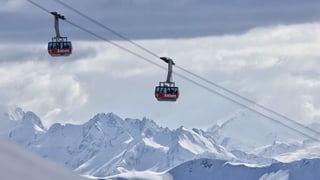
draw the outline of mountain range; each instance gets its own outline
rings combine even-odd
[[[170,172],[184,163],[191,163],[200,160],[207,159],[211,164],[217,161],[235,163],[257,167],[267,167],[277,163],[298,161],[305,158],[320,158],[320,144],[276,124],[267,121],[247,111],[240,111],[220,122],[205,130],[193,128],[189,129],[182,126],[172,130],[168,128],[159,127],[153,120],[147,118],[139,119],[121,118],[113,113],[99,113],[87,122],[79,125],[69,124],[62,125],[58,123],[54,124],[47,129],[43,126],[41,120],[32,112],[24,112],[20,107],[13,111],[1,116],[0,136],[5,138],[43,157],[64,165],[72,169],[79,174],[97,177],[103,177],[135,171]]]

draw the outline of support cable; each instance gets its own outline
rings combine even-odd
[[[137,47],[154,56],[158,58],[160,57],[155,53],[151,51],[137,43],[133,41],[125,36],[121,34],[109,27],[101,23],[85,14],[69,5],[67,3],[63,2],[60,0],[54,0],[63,6],[71,10],[76,13],[92,22],[105,29],[109,31],[115,35],[123,39],[124,40],[129,42]]]
[[[232,91],[226,88],[221,86],[214,82],[198,75],[180,66],[176,65],[175,66],[176,68],[181,70],[203,81],[212,85],[237,97],[252,104],[254,106],[256,106],[265,110],[288,121],[289,121],[296,125],[309,130],[316,134],[320,135],[320,132],[319,132],[292,119],[286,116],[258,103],[250,99]],[[67,3],[63,2],[60,0],[54,0],[63,6],[69,9],[83,17],[103,28],[107,30],[117,36],[129,42],[139,48],[143,50],[151,55],[156,57],[159,58],[160,56],[150,50],[121,34],[109,27],[101,23],[85,14],[69,5]]]
[[[177,76],[198,86],[212,93],[232,102],[253,112],[272,121],[281,125],[299,134],[312,140],[320,142],[320,140],[300,130],[294,128],[288,125],[257,110],[251,107],[229,97],[213,89],[198,82],[178,73],[174,72]],[[242,96],[214,83],[183,68],[178,66],[177,67],[183,71],[196,77],[201,80],[202,80],[223,90],[231,94],[249,102],[253,105],[255,105],[259,107],[275,114],[283,118],[295,122],[299,126],[314,132],[319,136],[320,133],[297,122],[283,115],[263,106],[258,104],[251,100]],[[75,27],[99,39],[109,43],[135,56],[156,66],[162,69],[166,70],[168,69],[145,57],[126,48],[118,44],[99,35],[85,28],[70,21],[65,19],[66,22]],[[27,1],[48,13],[52,13],[49,10],[43,7],[31,0],[27,0]],[[152,55],[158,56],[150,51]],[[141,47],[149,52],[147,49],[141,46]],[[134,42],[130,40],[129,42]],[[58,1],[60,0],[55,0]]]

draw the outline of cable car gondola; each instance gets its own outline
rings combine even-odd
[[[172,59],[165,57],[160,57],[160,59],[161,59],[167,63],[168,63],[168,71],[167,80],[164,82],[159,82],[159,86],[156,86],[155,89],[155,96],[158,101],[175,101],[178,99],[179,95],[179,88],[175,86],[175,82],[173,82],[171,81],[172,77],[172,65],[176,65],[175,64]]]
[[[48,42],[48,53],[52,56],[69,56],[72,52],[72,46],[71,42],[67,40],[67,37],[61,37],[58,39],[55,37],[53,37],[51,42]]]
[[[70,40],[69,42],[67,37],[62,37],[60,36],[59,27],[59,19],[65,20],[65,18],[66,17],[62,16],[56,12],[51,12],[52,15],[54,15],[54,24],[56,35],[56,37],[52,37],[52,41],[50,42],[48,42],[48,53],[52,56],[69,56],[72,52],[72,45],[71,41]]]

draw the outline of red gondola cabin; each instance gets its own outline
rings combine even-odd
[[[179,88],[177,87],[175,87],[174,83],[160,82],[158,87],[157,85],[155,88],[155,96],[158,101],[176,101],[178,99],[179,95]]]
[[[53,37],[52,42],[48,42],[48,53],[52,56],[69,56],[72,52],[72,46],[71,42],[66,39],[68,38],[60,38],[59,41],[53,41],[57,39]]]

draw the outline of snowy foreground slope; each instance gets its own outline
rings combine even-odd
[[[263,167],[252,167],[239,164],[233,164],[226,161],[221,160],[203,159],[199,159],[195,160],[192,160],[182,164],[172,169],[165,173],[141,172],[133,172],[127,173],[105,178],[111,180],[129,180],[133,179],[148,180],[223,180],[291,180],[318,180],[320,176],[320,159],[302,160],[294,162],[288,163],[276,163],[269,166]]]
[[[51,162],[21,148],[14,144],[8,142],[0,138],[0,161],[1,159],[0,168],[0,179],[5,180],[81,180],[86,178],[81,177],[75,173],[71,170],[63,166],[56,163]]]
[[[46,129],[39,118],[33,112],[26,112],[18,108],[16,110],[0,116],[0,136],[24,147],[29,150],[38,154],[43,157],[59,163],[71,169],[80,174],[97,177],[103,177],[133,172],[137,174],[143,173],[142,177],[150,172],[152,176],[159,177],[159,172],[165,172],[186,162],[202,158],[222,160],[235,163],[248,164],[256,166],[266,166],[279,162],[291,162],[307,158],[312,159],[320,158],[320,143],[311,141],[275,124],[273,124],[247,112],[239,112],[205,131],[200,129],[189,129],[182,127],[172,130],[158,126],[155,122],[146,118],[140,119],[123,119],[113,113],[100,113],[96,115],[86,123],[77,125],[69,124],[64,125],[57,123]]]

